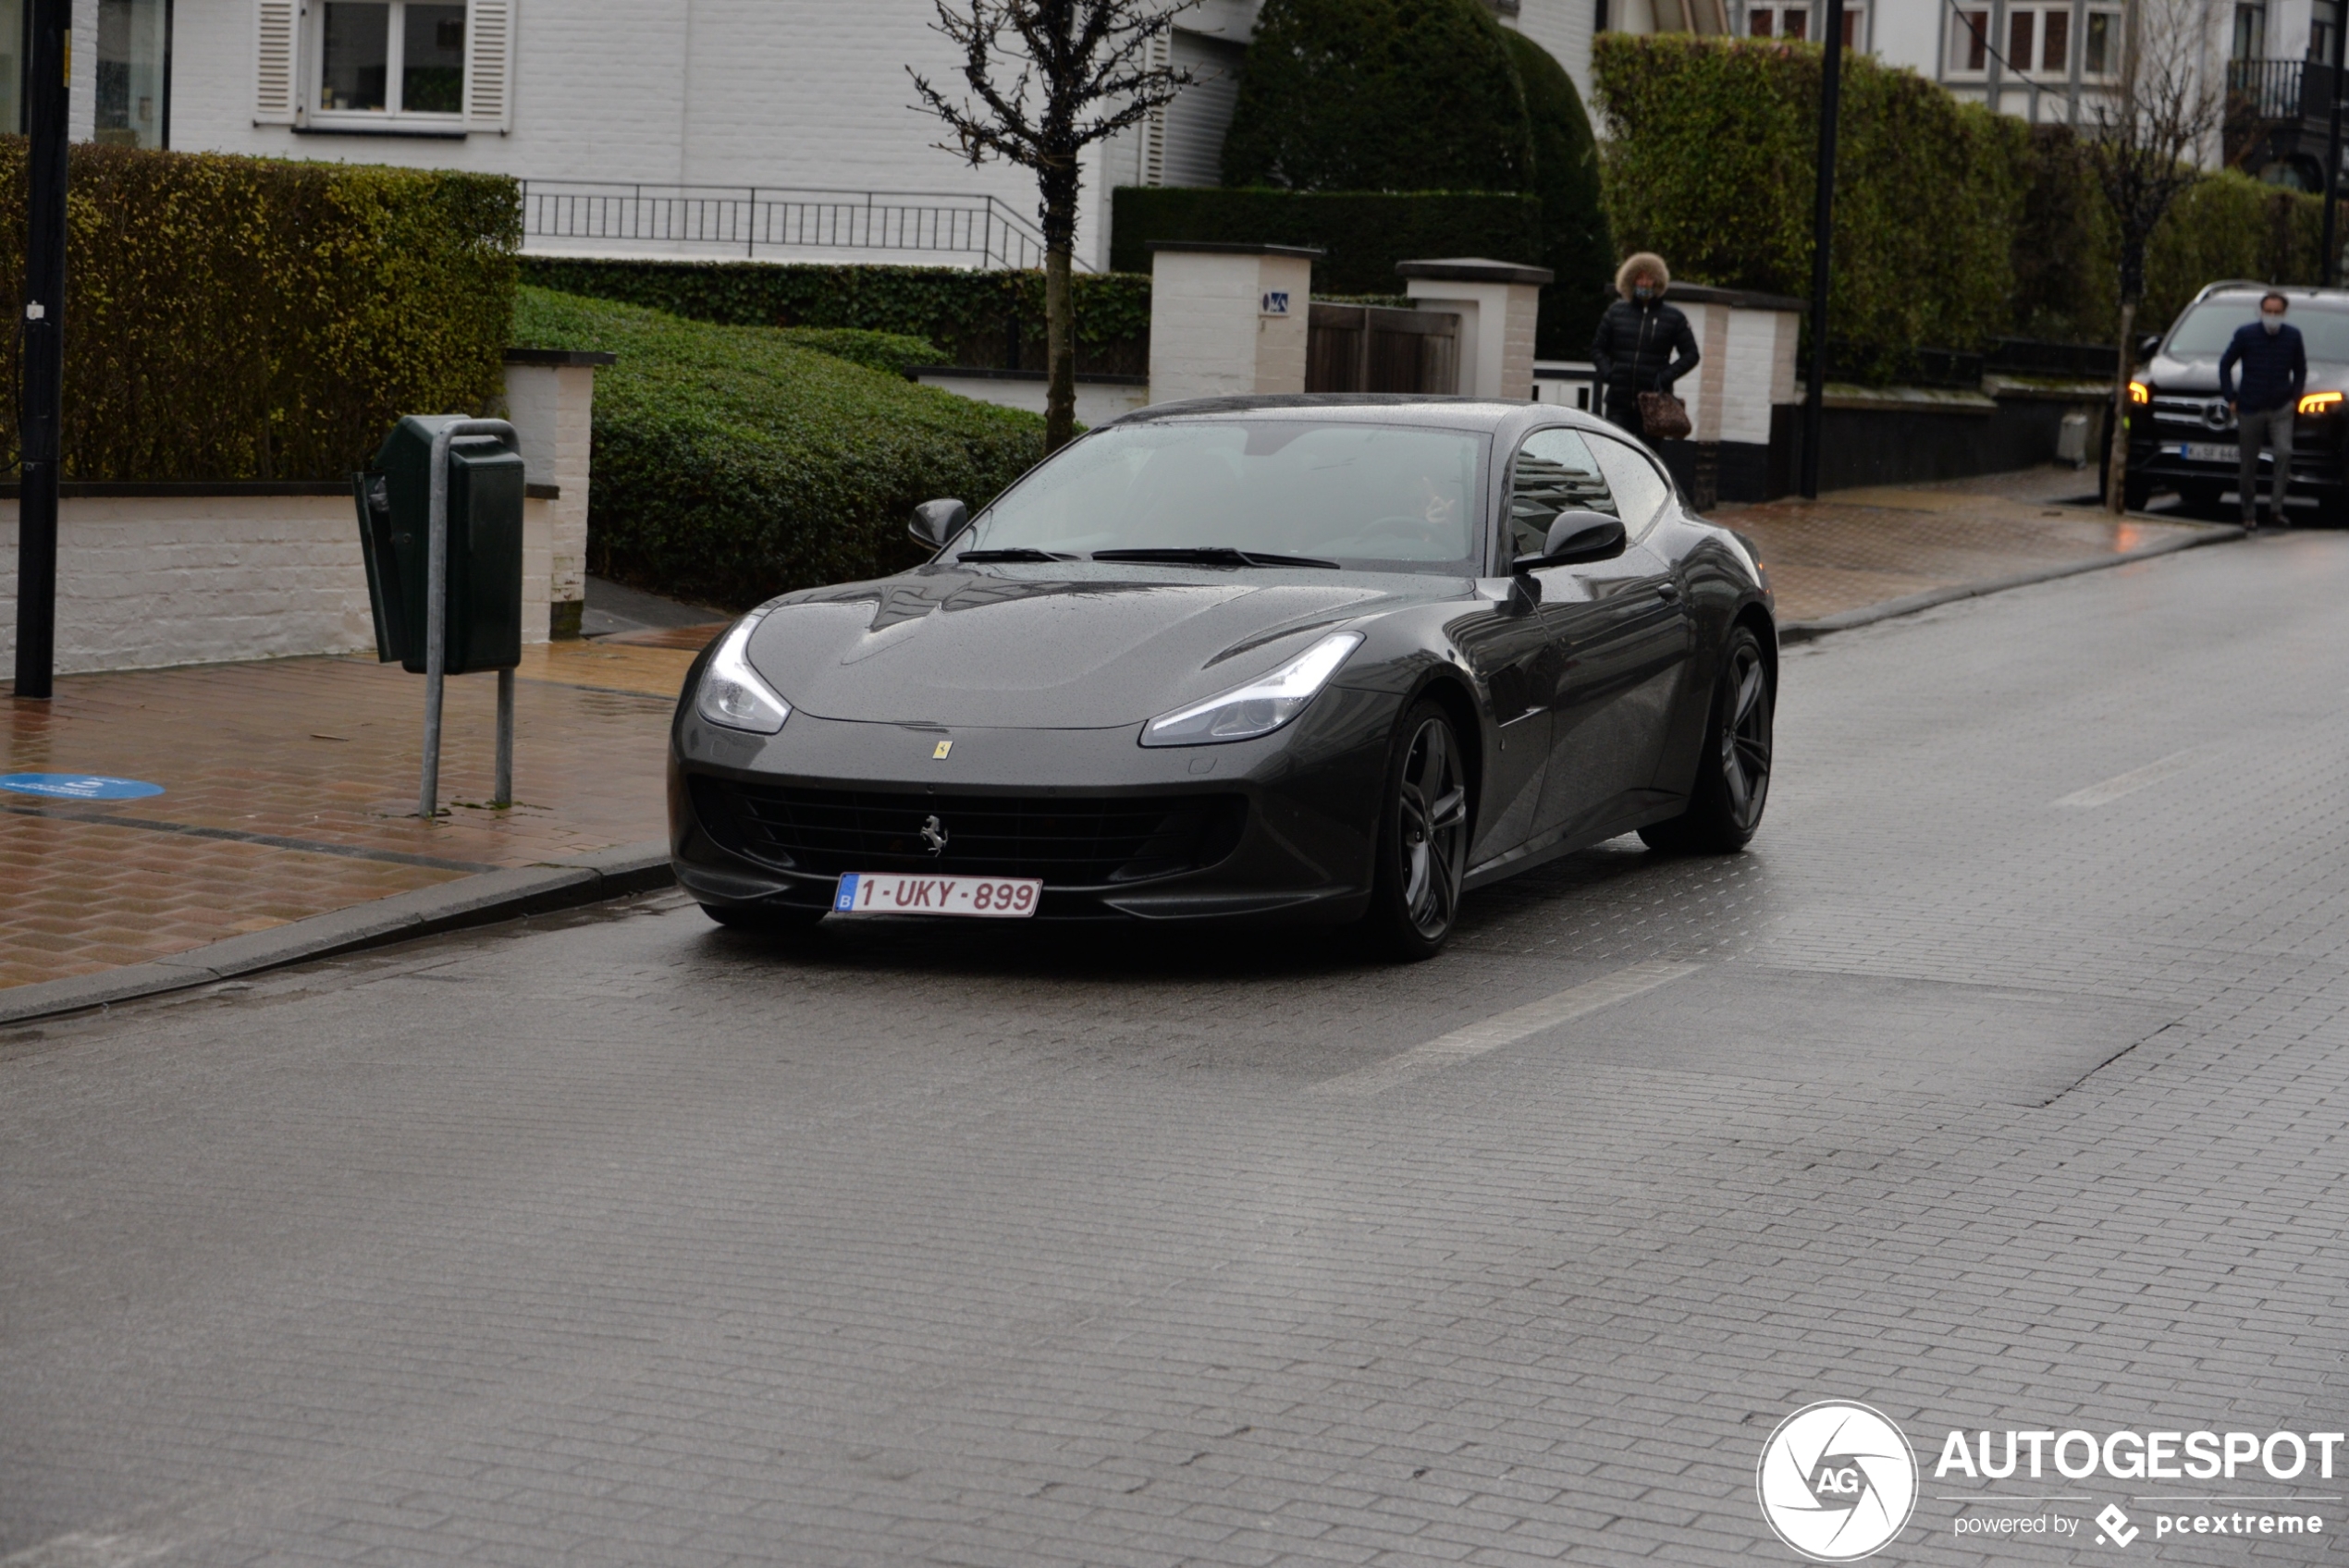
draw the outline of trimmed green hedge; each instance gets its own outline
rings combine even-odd
[[[1919,76],[1847,55],[1838,168],[1831,314],[1839,358],[1862,379],[1893,378],[1918,346],[1975,350],[2000,335],[2109,344],[2118,327],[2117,237],[2082,140],[2062,127],[2033,127],[1957,100]],[[1607,206],[1624,247],[1657,250],[1686,281],[1808,296],[1819,48],[1798,43],[1605,34],[1596,43],[1593,72],[1613,138],[1605,160]],[[2232,170],[2200,178],[2176,203],[2151,238],[2139,321],[2145,332],[2161,331],[2204,284],[2231,276],[2295,284],[2318,277],[2321,199],[2275,189]]]
[[[62,472],[71,480],[161,482],[340,478],[361,465],[403,412],[481,410],[501,396],[521,214],[516,185],[506,177],[76,145],[70,149]],[[0,308],[20,320],[26,208],[20,195],[0,205]],[[21,335],[0,334],[0,464],[16,464]],[[0,136],[0,191],[24,190],[28,142]]]
[[[1484,192],[1305,192],[1263,189],[1121,187],[1113,193],[1113,265],[1119,273],[1149,270],[1150,240],[1188,240],[1319,246],[1328,252],[1314,267],[1314,289],[1322,294],[1392,294],[1400,287],[1395,265],[1401,260],[1477,255],[1535,265],[1543,253],[1540,200],[1532,195]]]
[[[1543,358],[1579,360],[1588,353],[1600,316],[1613,298],[1613,276],[1617,262],[1605,210],[1599,155],[1580,97],[1562,67],[1542,46],[1514,31],[1506,37],[1523,89],[1533,149],[1532,191],[1540,198],[1543,245],[1539,263],[1556,276],[1543,292],[1536,351]]]
[[[1821,49],[1806,43],[1610,33],[1600,36],[1593,53],[1594,84],[1612,135],[1605,157],[1607,208],[1619,244],[1659,252],[1682,280],[1799,296],[1808,295]],[[1885,67],[1865,55],[1847,55],[1843,77],[1830,311],[1835,337],[1852,341],[1858,355],[1925,345],[1973,348],[2008,329],[2013,284],[2011,247],[2022,206],[2023,122],[1958,100],[1912,71]]]
[[[967,400],[797,345],[787,332],[699,323],[644,308],[523,288],[516,313],[516,341],[526,346],[611,350],[619,360],[598,376],[589,525],[591,564],[598,572],[698,602],[741,608],[789,589],[882,574],[921,558],[905,533],[913,506],[946,495],[980,507],[1042,456],[1043,421],[1035,415]]]
[[[535,257],[523,261],[523,281],[546,288],[642,305],[693,319],[726,325],[859,329],[924,338],[938,346],[946,362],[987,366],[1005,365],[1012,334],[1018,332],[1021,365],[1043,368],[1044,285],[1041,271],[978,272],[916,266],[604,260]],[[1073,280],[1079,372],[1147,373],[1150,282],[1146,264],[1138,276],[1078,274]]]
[[[1230,188],[1266,186],[1302,190],[1526,190],[1534,154],[1506,33],[1481,0],[1264,0],[1242,68],[1234,114],[1223,150],[1224,183]]]
[[[798,327],[776,329],[784,343],[848,361],[902,377],[916,366],[941,364],[941,351],[925,337],[853,328]]]

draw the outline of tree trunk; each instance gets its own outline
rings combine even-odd
[[[1048,456],[1073,439],[1075,421],[1074,326],[1070,249],[1057,244],[1047,251],[1045,273],[1047,331],[1047,395],[1045,451]]]
[[[2121,304],[2112,420],[2109,448],[2106,507],[2109,514],[2119,515],[2125,509],[2128,450],[2129,385],[2134,368],[2133,330],[2136,305],[2132,300]]]

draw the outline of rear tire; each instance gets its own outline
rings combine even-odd
[[[711,920],[729,929],[753,934],[780,935],[812,931],[829,911],[823,909],[772,905],[703,905],[703,911]]]
[[[1678,817],[1639,828],[1640,837],[1654,850],[1677,853],[1730,853],[1742,849],[1756,833],[1765,807],[1773,760],[1775,692],[1770,666],[1757,636],[1749,626],[1735,627],[1725,650],[1713,700],[1696,783],[1687,810]]]
[[[1464,757],[1450,716],[1438,703],[1422,700],[1408,709],[1393,740],[1379,818],[1371,902],[1361,929],[1372,949],[1391,959],[1414,962],[1433,957],[1442,949],[1456,922],[1469,839],[1469,815]]]

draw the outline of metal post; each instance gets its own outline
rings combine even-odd
[[[2343,77],[2344,63],[2344,43],[2349,34],[2349,5],[2337,4],[2330,39],[2331,69],[2329,129],[2324,170],[2324,202],[2322,224],[2320,278],[2324,288],[2336,287],[2339,275],[2336,222],[2343,127]]]
[[[67,76],[70,0],[32,0],[26,75],[30,150],[19,433],[21,473],[14,692],[19,698],[44,700],[53,697],[62,404],[63,333],[66,278],[68,87]]]
[[[1843,0],[1827,0],[1819,118],[1811,312],[1812,349],[1805,399],[1800,490],[1805,499],[1818,496],[1823,419],[1824,385],[1826,373],[1831,226],[1843,23]]]
[[[510,807],[512,800],[512,746],[515,673],[511,668],[498,670],[497,730],[494,807]]]
[[[483,435],[499,435],[519,450],[519,439],[510,423],[489,418],[449,421],[435,435],[429,460],[426,610],[426,680],[424,741],[418,816],[429,822],[437,815],[438,774],[446,662],[446,609],[448,566],[448,459],[451,445],[456,438]],[[511,670],[500,670],[498,804],[509,803],[510,790]]]

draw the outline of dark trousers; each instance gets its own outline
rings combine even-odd
[[[1645,431],[1636,392],[1629,387],[1609,386],[1606,390],[1605,418],[1637,436],[1644,438]]]

